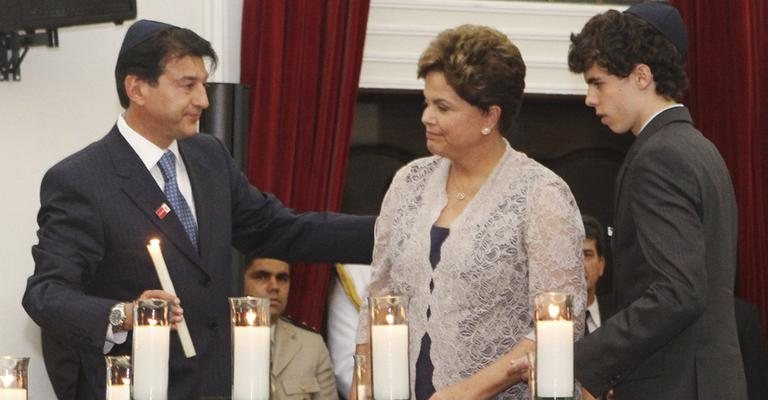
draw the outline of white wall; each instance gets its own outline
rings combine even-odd
[[[0,196],[0,355],[30,356],[30,400],[49,400],[55,398],[45,372],[40,351],[38,327],[27,317],[20,304],[26,281],[34,267],[29,247],[36,242],[36,215],[39,205],[39,186],[43,173],[56,162],[104,135],[111,127],[121,109],[116,95],[113,73],[117,53],[125,31],[132,21],[120,26],[101,24],[59,29],[60,47],[55,49],[40,47],[31,48],[21,66],[22,81],[18,82],[0,82],[0,182],[3,192]],[[239,81],[239,35],[242,0],[137,0],[138,18],[155,19],[189,28],[212,41],[221,58],[220,66],[212,80],[234,82]]]

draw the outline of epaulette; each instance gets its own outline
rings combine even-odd
[[[307,323],[294,318],[288,315],[282,315],[280,318],[289,323],[299,328],[310,331],[314,333],[318,333],[319,335],[319,330]]]

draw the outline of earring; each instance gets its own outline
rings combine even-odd
[[[491,132],[491,128],[487,127],[485,127],[481,129],[481,134],[486,136],[490,134]]]

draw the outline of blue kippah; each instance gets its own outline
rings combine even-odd
[[[158,33],[167,29],[176,28],[175,26],[160,22],[149,20],[138,20],[128,30],[125,36],[119,53],[120,55],[151,38]]]
[[[624,12],[634,15],[645,21],[651,25],[672,43],[684,58],[687,50],[687,35],[686,28],[681,16],[676,8],[668,4],[660,2],[646,2],[633,5]]]

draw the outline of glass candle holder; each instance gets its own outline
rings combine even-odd
[[[410,398],[409,369],[409,352],[408,325],[406,313],[408,300],[406,296],[391,296],[369,297],[371,351],[372,379],[372,391],[374,399],[404,400]]]
[[[0,400],[28,400],[28,368],[29,358],[25,357],[20,358],[16,357],[2,356],[0,359]]]
[[[131,366],[131,360],[130,356],[105,356],[106,368],[106,400],[130,400]]]
[[[232,395],[232,400],[268,400],[270,396],[270,298],[247,297],[230,298],[232,333],[232,374],[233,378]]]
[[[167,400],[170,328],[170,306],[167,301],[159,299],[145,299],[134,302],[133,340],[132,344],[133,378],[131,382],[132,400]]]
[[[557,292],[546,292],[535,295],[534,304],[534,311],[536,335],[536,343],[534,399],[561,400],[569,400],[574,398],[574,356],[572,306],[572,299],[570,295]]]
[[[356,384],[354,389],[358,400],[369,400],[371,395],[370,387],[371,383],[370,367],[369,365],[368,356],[364,355],[357,354],[353,355],[354,361],[354,373]]]

